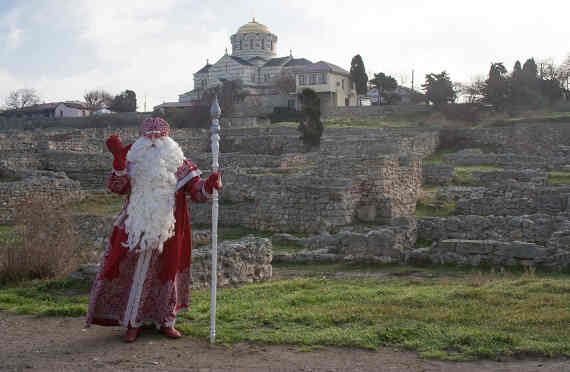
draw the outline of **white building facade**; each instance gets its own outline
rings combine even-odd
[[[357,96],[354,84],[348,71],[330,63],[322,61],[315,63],[303,58],[295,58],[291,55],[284,57],[276,57],[278,38],[264,25],[254,20],[240,27],[236,33],[230,37],[232,48],[231,54],[227,53],[213,64],[208,63],[194,74],[194,89],[179,96],[179,102],[195,102],[197,105],[206,90],[216,87],[221,86],[224,80],[233,81],[240,80],[244,89],[250,94],[244,98],[245,103],[255,98],[256,105],[261,104],[263,113],[271,113],[274,107],[285,107],[298,108],[297,95],[305,88],[310,88],[316,91],[321,99],[321,108],[326,111],[328,107],[345,106],[353,106],[357,104]],[[287,76],[295,80],[295,88],[286,93],[277,82]]]

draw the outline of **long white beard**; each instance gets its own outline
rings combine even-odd
[[[135,143],[127,154],[127,159],[130,163],[129,172],[131,183],[131,191],[125,223],[125,228],[128,235],[128,241],[124,244],[131,250],[139,247],[141,251],[148,249],[155,249],[162,252],[164,242],[174,235],[175,220],[174,211],[176,186],[177,182],[176,171],[183,162],[184,158],[183,153],[179,145],[169,137],[165,137],[155,140],[155,147],[150,139],[141,136]]]

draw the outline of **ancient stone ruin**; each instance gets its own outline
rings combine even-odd
[[[273,233],[272,241],[297,247],[296,252],[272,254],[275,261],[318,261],[452,263],[507,265],[541,265],[556,268],[567,267],[570,259],[568,205],[570,186],[549,182],[550,172],[568,172],[570,126],[539,123],[493,128],[456,130],[458,152],[444,155],[440,163],[424,162],[438,149],[440,134],[437,130],[416,128],[326,128],[318,151],[306,152],[297,131],[290,127],[224,129],[222,133],[220,162],[225,188],[220,199],[220,226],[240,226]],[[119,135],[125,143],[135,142],[138,128],[84,128],[0,132],[0,167],[7,182],[1,182],[0,221],[9,224],[12,211],[19,198],[37,193],[54,203],[66,203],[104,189],[111,162],[111,155],[105,151],[104,141],[110,134]],[[211,163],[208,131],[199,129],[174,129],[171,135],[206,174]],[[105,246],[112,217],[78,215],[74,220],[77,230],[99,250]],[[454,205],[453,215],[444,217],[416,217],[416,203],[421,193],[422,185],[432,187],[437,185],[433,203]],[[192,204],[191,211],[192,224],[209,224],[209,206]],[[268,269],[253,269],[245,264],[250,280],[268,277]],[[460,182],[463,167],[485,166],[470,170],[468,184]],[[227,283],[240,275],[228,274]],[[305,237],[301,238],[290,233],[303,233]],[[260,267],[268,264],[260,259]]]

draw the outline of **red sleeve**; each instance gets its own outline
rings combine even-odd
[[[205,203],[210,199],[204,194],[203,187],[205,181],[198,176],[196,176],[186,183],[184,187],[184,191],[190,195],[192,201],[198,203]]]
[[[114,171],[109,175],[108,182],[108,186],[109,190],[113,192],[121,195],[128,194],[131,189],[130,185],[130,181],[127,175],[117,175]]]

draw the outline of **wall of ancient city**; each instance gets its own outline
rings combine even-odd
[[[220,162],[225,188],[220,201],[220,224],[240,225],[264,231],[322,233],[321,248],[298,254],[299,259],[349,259],[355,254],[382,262],[462,263],[473,264],[566,266],[570,259],[569,186],[548,184],[548,171],[570,171],[569,126],[558,123],[457,130],[457,144],[465,150],[443,156],[442,165],[422,164],[422,159],[433,153],[441,140],[437,131],[412,128],[388,129],[326,128],[319,151],[308,151],[299,140],[299,133],[292,127],[248,128],[225,128],[222,133]],[[119,135],[125,143],[132,143],[138,136],[137,128],[97,129],[60,129],[0,132],[0,169],[15,171],[34,169],[18,181],[0,182],[2,224],[10,220],[10,208],[25,195],[41,192],[44,198],[60,203],[83,198],[86,192],[105,189],[111,158],[103,142],[111,134]],[[394,221],[414,215],[417,197],[422,183],[442,186],[437,193],[437,202],[454,202],[454,217],[417,218],[417,227],[395,228]],[[211,162],[208,130],[174,128],[172,136],[207,175]],[[474,170],[468,187],[453,186],[456,175],[455,166],[494,165],[496,170]],[[105,228],[98,222],[78,218],[76,222],[87,236],[97,235],[103,245]],[[191,204],[192,222],[209,224],[210,205]],[[371,231],[353,231],[349,228],[362,222],[379,226]],[[415,234],[428,247],[414,248]]]
[[[229,224],[238,224],[261,230],[315,232],[353,223],[359,217],[364,220],[381,221],[396,216],[413,214],[416,194],[420,186],[421,172],[420,158],[434,151],[437,145],[437,133],[395,130],[332,129],[325,134],[319,151],[307,152],[295,128],[286,127],[227,129],[222,132],[220,164],[223,168],[224,182],[228,191],[222,195],[222,220]],[[104,190],[112,158],[105,148],[104,141],[110,135],[118,135],[125,143],[132,143],[138,136],[137,128],[91,128],[82,130],[72,129],[58,129],[24,132],[20,131],[2,132],[0,136],[0,151],[3,155],[1,167],[8,169],[23,168],[24,159],[33,168],[64,173],[72,180],[80,183],[82,191]],[[181,146],[186,154],[207,173],[211,162],[208,131],[198,129],[173,129],[171,135]],[[207,206],[193,206],[193,221],[207,223],[209,212]],[[365,133],[369,134],[366,143],[360,140]],[[408,155],[411,151],[420,155]]]

